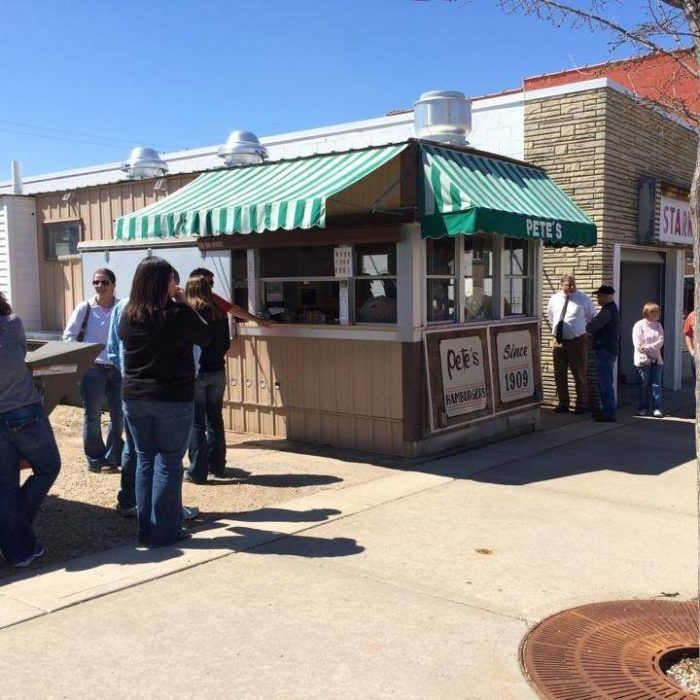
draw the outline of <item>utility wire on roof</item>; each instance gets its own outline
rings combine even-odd
[[[0,119],[0,124],[7,124],[27,128],[85,137],[97,139],[101,141],[110,141],[128,145],[132,145],[135,143],[145,143],[139,139],[125,139],[88,133],[48,127],[8,120]],[[160,148],[162,150],[181,150],[180,147],[164,144],[147,143],[147,145]],[[40,134],[33,134],[25,132],[19,132],[6,130],[0,128],[0,131],[5,131],[9,133],[23,133],[27,135],[34,135],[48,138],[50,137]],[[77,141],[80,143],[95,143],[93,142]],[[59,137],[53,137],[55,140]]]

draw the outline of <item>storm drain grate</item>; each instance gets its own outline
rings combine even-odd
[[[552,700],[696,700],[699,696],[681,689],[663,675],[669,658],[676,660],[680,649],[694,649],[697,655],[698,639],[698,606],[696,602],[652,601],[621,601],[587,605],[556,614],[546,619],[529,632],[521,647],[521,661],[528,679],[543,697]]]

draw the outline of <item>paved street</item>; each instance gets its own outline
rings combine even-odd
[[[390,473],[351,487],[316,494],[211,524],[180,548],[146,552],[128,547],[72,561],[63,569],[7,581],[0,589],[3,698],[143,697],[332,698],[454,698],[504,700],[535,697],[519,669],[518,646],[529,627],[555,611],[593,601],[671,595],[683,600],[695,595],[697,546],[695,469],[690,394],[668,394],[672,416],[661,421],[634,417],[628,407],[617,424],[596,424],[586,418],[549,416],[541,432]]]

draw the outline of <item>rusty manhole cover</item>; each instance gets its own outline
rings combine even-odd
[[[553,700],[697,700],[698,696],[680,688],[665,676],[664,670],[678,659],[679,649],[692,648],[698,650],[698,602],[648,601],[623,601],[587,605],[553,615],[536,626],[524,640],[521,651],[521,660],[528,679],[543,697]]]

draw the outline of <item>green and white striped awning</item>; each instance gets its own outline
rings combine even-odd
[[[161,201],[118,219],[115,225],[115,238],[120,239],[145,239],[192,235],[197,236],[239,233],[244,234],[282,229],[306,229],[325,226],[327,200],[370,174],[399,154],[407,145],[406,144],[317,156],[309,158],[207,172]]]
[[[423,173],[421,185],[421,222],[424,237],[467,235],[479,232],[494,233],[509,237],[539,239],[547,246],[592,246],[596,244],[596,226],[542,170],[513,162],[453,149],[421,144],[420,149]]]

